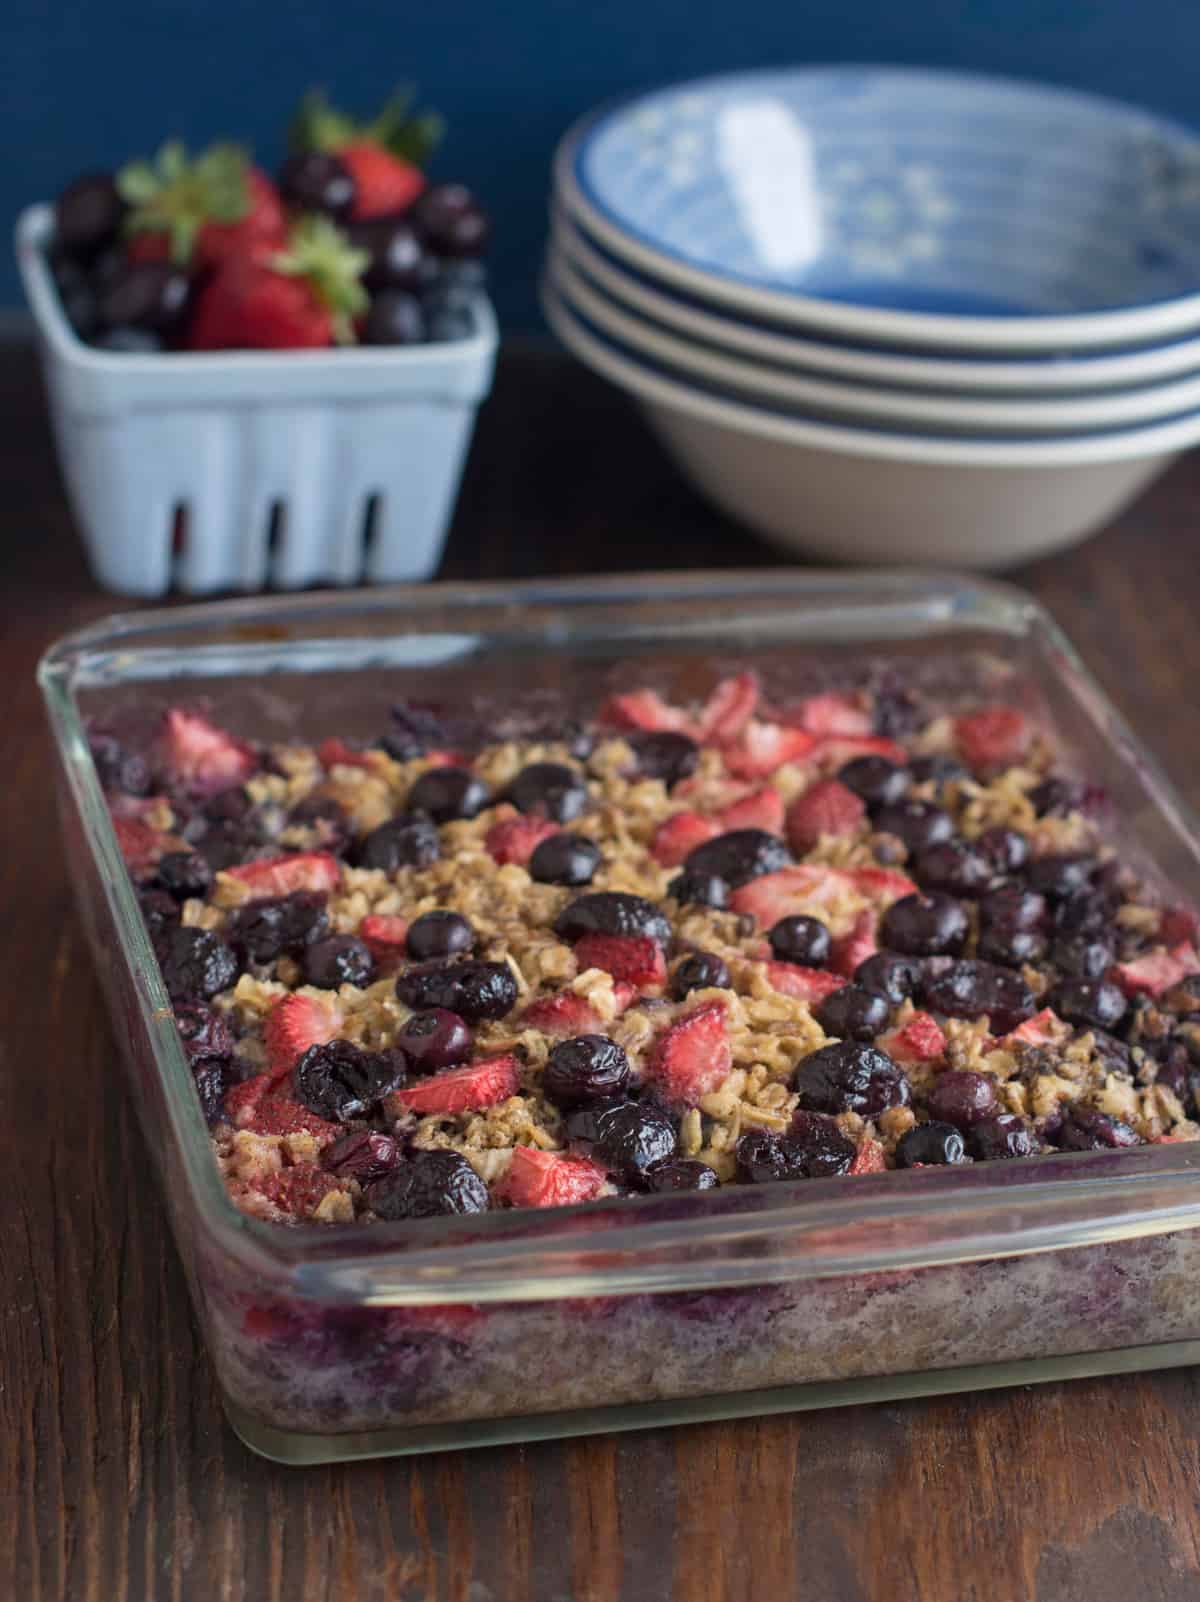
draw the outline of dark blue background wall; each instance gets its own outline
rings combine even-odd
[[[843,59],[968,67],[1051,79],[1128,98],[1200,123],[1200,0],[722,0],[348,0],[242,0],[4,0],[0,5],[0,211],[9,217],[30,200],[47,196],[80,168],[115,164],[174,132],[196,143],[218,135],[246,136],[268,164],[278,159],[286,115],[302,87],[315,82],[368,109],[398,80],[419,80],[426,100],[445,111],[451,130],[436,169],[474,184],[490,202],[498,225],[493,267],[501,314],[508,329],[538,326],[534,286],[544,227],[548,161],[558,135],[577,114],[601,99],[640,85],[740,66]],[[10,256],[0,269],[0,307],[20,301]]]

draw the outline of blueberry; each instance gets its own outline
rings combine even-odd
[[[1053,1137],[1053,1143],[1061,1149],[1072,1151],[1095,1150],[1134,1146],[1142,1143],[1135,1131],[1124,1122],[1097,1109],[1074,1104],[1065,1111],[1061,1122]]]
[[[967,915],[958,901],[940,891],[927,894],[915,894],[896,900],[884,915],[881,927],[882,944],[892,949],[913,956],[956,954],[963,949],[969,929]]]
[[[172,1001],[190,1001],[209,998],[233,984],[238,972],[237,960],[231,948],[210,931],[191,927],[177,926],[164,930],[157,948],[164,982]]]
[[[244,963],[266,964],[284,954],[297,955],[309,944],[323,940],[329,932],[330,924],[325,894],[300,891],[284,897],[255,899],[233,910],[227,918],[225,935]]]
[[[968,1130],[968,1145],[971,1153],[978,1161],[1029,1157],[1040,1150],[1038,1139],[1019,1115],[1001,1113],[975,1121]]]
[[[324,1148],[321,1154],[321,1166],[342,1178],[353,1178],[365,1186],[378,1179],[395,1167],[400,1157],[397,1141],[390,1135],[376,1130],[362,1130],[347,1134]]]
[[[631,1078],[630,1062],[622,1047],[604,1034],[588,1034],[561,1041],[551,1050],[544,1070],[543,1089],[547,1098],[565,1110],[619,1096],[627,1089]]]
[[[551,762],[539,762],[525,766],[508,788],[508,798],[522,813],[543,816],[555,822],[566,823],[574,820],[587,808],[589,799],[586,786],[578,771],[564,764]]]
[[[1102,978],[1113,962],[1114,954],[1112,946],[1100,936],[1084,933],[1059,936],[1050,949],[1051,960],[1061,973],[1070,977],[1093,980]]]
[[[398,761],[407,761],[425,754],[430,750],[453,748],[459,743],[459,733],[467,732],[449,726],[446,721],[433,707],[410,701],[401,701],[393,704],[390,713],[394,727],[379,740],[380,747]]]
[[[996,877],[993,865],[981,851],[964,840],[952,838],[932,846],[922,852],[916,861],[915,876],[923,888],[941,890],[960,897],[974,898],[982,894]]]
[[[702,844],[689,853],[684,865],[688,873],[718,876],[735,889],[748,883],[755,878],[774,872],[791,864],[793,859],[787,847],[779,837],[760,829],[749,828],[730,831]]]
[[[1039,858],[1029,863],[1025,870],[1025,881],[1030,889],[1052,900],[1065,900],[1087,887],[1096,868],[1094,859],[1081,856],[1055,855]]]
[[[832,1114],[854,1112],[871,1117],[893,1106],[907,1105],[910,1099],[910,1088],[905,1074],[886,1053],[873,1046],[850,1041],[843,1041],[824,1047],[804,1058],[792,1075],[792,1083],[799,1096],[801,1105],[808,1110]]]
[[[1094,933],[1103,931],[1109,922],[1114,910],[1110,898],[1103,891],[1085,890],[1062,898],[1055,907],[1053,921],[1056,930],[1064,934]]]
[[[396,1035],[396,1043],[404,1052],[414,1071],[424,1074],[434,1073],[466,1061],[472,1051],[472,1035],[465,1021],[457,1014],[440,1006],[412,1013]]]
[[[699,746],[688,735],[672,731],[661,731],[627,735],[628,742],[633,749],[637,759],[637,772],[640,777],[661,780],[668,790],[696,771],[699,759]]]
[[[412,814],[398,816],[377,827],[362,839],[355,855],[356,866],[380,870],[390,873],[404,866],[425,867],[440,858],[441,849],[438,831],[429,817]]]
[[[459,184],[430,185],[419,198],[413,208],[412,215],[423,236],[436,255],[447,258],[476,258],[484,253],[490,234],[490,226],[487,216],[469,190]]]
[[[648,1170],[675,1157],[677,1138],[673,1124],[665,1112],[651,1103],[626,1101],[577,1108],[568,1116],[566,1126],[568,1137],[591,1145],[597,1158],[618,1177],[636,1183]]]
[[[308,945],[303,953],[303,966],[306,983],[320,988],[334,989],[343,984],[363,987],[370,983],[375,969],[374,957],[365,942],[351,934],[338,934]]]
[[[507,963],[466,960],[448,964],[430,963],[406,970],[395,980],[398,998],[414,1010],[441,1008],[458,1014],[470,1022],[504,1017],[516,1004],[518,992],[516,982]]]
[[[1045,998],[1045,1004],[1067,1022],[1084,1029],[1097,1028],[1111,1031],[1124,1017],[1128,1005],[1125,996],[1117,986],[1101,979],[1068,978],[1060,981]]]
[[[875,734],[894,739],[901,739],[913,733],[921,721],[919,704],[913,693],[897,683],[885,683],[875,690],[873,723]]]
[[[826,997],[816,1010],[815,1016],[826,1034],[843,1040],[870,1041],[885,1029],[889,1020],[891,1009],[886,999],[878,994],[854,984],[847,984]]]
[[[126,208],[112,176],[106,172],[81,176],[68,185],[57,197],[54,210],[54,234],[56,245],[73,256],[88,260],[116,238],[125,215]]]
[[[949,1017],[973,1019],[987,1015],[993,1034],[1006,1034],[1032,1015],[1036,1009],[1035,999],[1029,987],[1019,975],[1003,967],[979,960],[960,960],[935,977],[927,978],[924,990],[925,1003],[934,1011]]]
[[[142,917],[152,941],[156,943],[165,930],[179,923],[181,916],[181,905],[164,890],[148,889],[139,892],[138,901]]]
[[[109,329],[126,329],[148,332],[160,337],[168,336],[178,328],[187,314],[192,295],[193,283],[187,272],[166,262],[131,262],[104,287],[98,298],[98,317],[103,326]]]
[[[948,1165],[964,1163],[968,1160],[963,1135],[951,1123],[932,1121],[925,1124],[914,1126],[898,1142],[895,1153],[897,1167],[910,1168],[919,1165]]]
[[[677,1158],[660,1164],[645,1173],[643,1180],[645,1188],[652,1193],[664,1193],[682,1191],[705,1190],[719,1187],[720,1182],[715,1172],[705,1163],[696,1159]]]
[[[409,925],[406,938],[406,951],[409,958],[419,963],[437,958],[457,956],[470,952],[476,944],[476,935],[471,923],[462,915],[453,911],[438,909],[420,915]]]
[[[127,750],[113,735],[101,730],[91,730],[88,736],[89,749],[102,786],[107,791],[120,791],[133,796],[142,797],[148,794],[151,786],[151,776],[148,764],[141,755]]]
[[[1001,887],[984,896],[979,902],[979,917],[981,928],[1007,933],[1017,929],[1033,929],[1041,926],[1046,916],[1047,904],[1043,896],[1015,884]]]
[[[864,755],[852,759],[841,767],[837,775],[839,781],[857,795],[872,811],[901,802],[907,794],[912,781],[908,770],[879,755]]]
[[[225,1096],[236,1080],[228,1057],[197,1054],[189,1059],[195,1085],[206,1122],[211,1126],[221,1121],[225,1111]]]
[[[428,335],[423,307],[416,295],[404,289],[388,288],[373,294],[362,332],[363,343],[370,346],[404,346],[423,342]]]
[[[1046,954],[1048,943],[1045,936],[1036,929],[1018,928],[1008,931],[998,928],[985,928],[980,935],[977,948],[978,957],[989,963],[1015,968],[1039,962]]]
[[[883,951],[875,953],[858,965],[853,977],[858,987],[881,996],[893,1006],[897,1006],[914,994],[921,976],[921,964],[913,959],[896,953]]]
[[[668,895],[681,905],[701,905],[721,909],[728,904],[730,892],[728,884],[717,875],[696,873],[685,871],[671,880],[668,886]]]
[[[368,1205],[380,1218],[390,1221],[481,1213],[489,1210],[488,1188],[464,1157],[451,1150],[416,1151],[371,1185],[365,1194]]]
[[[332,1122],[346,1122],[367,1116],[376,1109],[384,1097],[405,1084],[407,1063],[403,1051],[368,1052],[346,1040],[334,1040],[327,1043],[311,1046],[302,1054],[293,1071],[293,1089],[298,1100],[318,1116]]]
[[[1013,829],[1001,826],[995,826],[984,830],[976,839],[975,846],[991,864],[998,875],[1007,875],[1019,872],[1029,860],[1029,843],[1024,835]]]
[[[590,933],[651,938],[665,946],[671,938],[670,920],[655,904],[636,895],[624,892],[601,891],[589,893],[570,902],[559,914],[554,925],[554,931],[562,939],[571,943]]]
[[[541,841],[534,850],[529,860],[529,872],[536,882],[580,886],[590,883],[602,860],[602,853],[594,841],[584,836],[565,831]]]
[[[961,1128],[967,1128],[996,1114],[998,1105],[995,1081],[989,1075],[963,1070],[948,1070],[938,1075],[926,1096],[927,1107],[932,1118]]]
[[[201,1056],[227,1059],[233,1055],[235,1047],[234,1038],[224,1018],[208,1007],[193,1003],[180,1003],[173,1007],[174,1020],[186,1054],[190,1059]]]
[[[800,1149],[784,1136],[756,1130],[743,1135],[738,1142],[735,1151],[735,1171],[738,1182],[754,1184],[800,1179],[806,1177]],[[853,1146],[850,1147],[850,1162],[853,1158]]]
[[[810,1178],[830,1177],[848,1172],[853,1163],[858,1148],[841,1130],[833,1118],[815,1112],[798,1111],[794,1117],[786,1138],[795,1153],[801,1177]]]
[[[813,916],[793,915],[779,920],[770,930],[767,937],[774,957],[779,960],[812,967],[822,967],[828,962],[832,949],[832,939],[827,926]]]
[[[682,1001],[694,990],[709,988],[729,988],[731,982],[728,967],[721,958],[711,953],[701,952],[686,958],[677,966],[671,976],[670,995],[675,1001]]]
[[[949,783],[967,777],[967,769],[956,759],[944,753],[914,758],[909,765],[909,772],[913,784],[926,784],[932,782],[939,793]]]
[[[356,196],[356,185],[350,170],[341,159],[332,153],[321,151],[308,151],[295,154],[287,159],[279,173],[279,190],[286,203],[296,211],[321,213],[337,222],[348,219],[354,207]]]
[[[1039,815],[1048,816],[1062,816],[1076,810],[1082,805],[1086,790],[1082,784],[1052,776],[1034,788],[1029,794],[1029,800]]]
[[[403,218],[374,218],[356,222],[347,231],[354,247],[367,251],[370,259],[362,281],[372,296],[393,289],[415,294],[422,289],[424,272],[428,264],[428,257],[421,240],[410,224]]]
[[[954,825],[949,813],[932,802],[909,800],[887,805],[879,809],[875,817],[875,828],[880,832],[891,834],[899,838],[913,855],[919,855],[932,847],[950,839],[954,833]]]
[[[425,812],[439,824],[454,820],[473,818],[492,802],[489,788],[480,777],[467,769],[449,766],[430,768],[416,780],[407,799],[410,810]]]

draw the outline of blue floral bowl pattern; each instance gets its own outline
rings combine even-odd
[[[595,217],[655,259],[745,287],[903,313],[994,319],[1067,316],[1148,307],[1200,292],[1200,137],[1140,110],[1073,92],[966,75],[865,67],[801,69],[740,74],[652,92],[601,113],[569,147],[569,173],[579,198]]]

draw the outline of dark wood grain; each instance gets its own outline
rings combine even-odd
[[[5,1602],[442,1602],[769,1602],[792,1597],[808,1602],[1190,1602],[1200,1595],[1200,1377],[1189,1371],[302,1472],[270,1466],[244,1451],[222,1420],[73,911],[45,793],[48,754],[31,672],[47,640],[113,608],[90,582],[59,488],[31,357],[18,350],[0,364],[0,479],[5,497],[0,563],[0,1177],[0,1597]],[[777,557],[695,500],[620,398],[549,353],[511,351],[481,425],[443,572],[448,576],[500,576],[644,567],[767,564]],[[1083,548],[1014,574],[1055,610],[1109,690],[1191,797],[1200,800],[1200,460],[1183,461],[1115,526]]]

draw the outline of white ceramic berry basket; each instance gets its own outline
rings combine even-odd
[[[490,388],[498,339],[494,314],[485,294],[475,299],[475,334],[463,340],[410,347],[288,352],[109,354],[80,342],[63,313],[45,254],[54,234],[51,208],[41,204],[22,212],[15,231],[19,268],[39,333],[56,442],[73,510],[82,530],[95,576],[104,587],[128,595],[161,595],[173,587],[191,593],[425,579],[439,561],[478,407]]]

